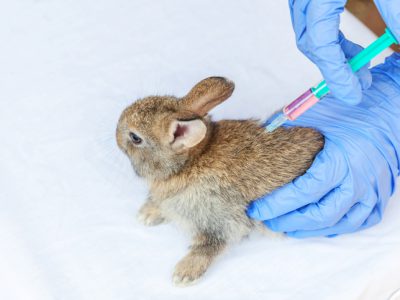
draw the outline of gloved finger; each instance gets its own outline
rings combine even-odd
[[[288,232],[300,230],[316,230],[332,226],[342,219],[345,214],[348,213],[352,206],[357,202],[358,198],[354,193],[351,177],[347,177],[344,184],[334,189],[324,197],[317,203],[313,203],[299,209],[276,218],[264,221],[264,224],[273,231],[282,232]]]
[[[298,41],[302,40],[303,35],[306,33],[306,21],[305,10],[310,0],[289,0],[289,6],[292,24],[295,34],[296,38],[296,42],[298,45]]]
[[[373,206],[368,206],[361,203],[356,203],[351,209],[338,223],[331,227],[326,228],[317,230],[304,230],[289,232],[288,231],[287,236],[297,238],[303,238],[319,236],[331,236],[336,235],[353,232],[359,230],[360,227],[371,214],[374,208]]]
[[[329,192],[341,184],[348,172],[348,166],[342,150],[337,148],[338,147],[326,138],[324,148],[316,157],[311,167],[307,172],[290,183],[256,200],[250,204],[247,210],[247,214],[252,218],[258,220],[265,220],[274,218],[293,211],[311,203],[316,203]]]
[[[307,10],[314,12],[306,15],[307,39],[305,42],[308,50],[308,56],[319,68],[330,90],[335,97],[351,104],[357,104],[361,101],[362,95],[360,83],[348,64],[345,56],[339,42],[339,14],[343,11],[345,2],[344,0],[332,2],[328,0],[329,4],[320,2],[328,2],[326,0],[322,1],[311,1],[308,6]]]
[[[340,31],[339,32],[339,43],[345,55],[346,59],[351,59],[364,49],[363,47],[347,39],[346,38],[344,34]]]
[[[379,207],[377,206],[375,206],[372,212],[360,227],[359,230],[363,230],[368,228],[378,223],[382,220],[382,213],[383,213]]]
[[[361,87],[362,90],[366,90],[371,86],[372,82],[372,76],[370,71],[367,66],[364,66],[358,71],[354,74],[358,77]]]
[[[359,45],[348,40],[347,40],[342,32],[339,32],[339,42],[347,60],[349,61],[350,60],[364,49],[364,48]],[[366,64],[368,65],[363,66],[360,70],[355,73],[357,76],[360,82],[362,90],[366,90],[367,89],[371,86],[372,82],[372,76],[369,69],[370,63]]]

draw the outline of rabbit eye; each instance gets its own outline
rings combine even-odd
[[[129,135],[131,139],[132,142],[137,145],[141,144],[142,140],[139,136],[132,132],[130,132]]]

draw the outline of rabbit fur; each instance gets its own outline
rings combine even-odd
[[[139,211],[138,218],[146,225],[156,225],[170,220],[191,233],[193,239],[189,252],[176,266],[173,277],[174,284],[186,285],[194,282],[202,276],[216,256],[222,252],[230,243],[238,241],[255,228],[260,228],[262,224],[248,218],[245,211],[248,204],[253,200],[291,181],[305,172],[310,166],[315,156],[321,149],[324,143],[323,136],[314,129],[297,127],[277,129],[270,134],[256,120],[225,120],[213,122],[207,114],[211,109],[228,98],[234,90],[234,83],[222,77],[209,77],[196,84],[187,95],[181,98],[170,96],[151,96],[138,100],[124,110],[119,120],[116,133],[117,144],[128,157],[137,175],[146,179],[150,188],[148,199]]]

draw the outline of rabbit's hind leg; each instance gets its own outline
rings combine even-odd
[[[209,234],[199,234],[195,236],[189,253],[181,260],[177,263],[173,276],[173,284],[180,286],[184,286],[192,284],[204,274],[214,259],[226,246],[226,242]]]

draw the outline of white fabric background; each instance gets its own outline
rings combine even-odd
[[[400,285],[400,193],[395,194],[388,207],[383,222],[370,230],[332,239],[323,238],[275,241],[254,236],[233,247],[213,265],[202,281],[194,286],[182,289],[173,286],[170,279],[174,265],[185,253],[190,239],[170,224],[148,229],[137,222],[134,215],[146,196],[145,183],[134,176],[127,160],[117,149],[114,139],[115,126],[121,110],[138,97],[156,93],[183,95],[197,81],[211,75],[227,76],[236,82],[236,90],[232,98],[213,111],[214,119],[229,118],[266,117],[321,78],[315,67],[296,50],[286,1],[172,0],[65,1],[30,0],[2,1],[0,13],[0,237],[0,299],[136,299],[387,299]],[[375,37],[351,16],[345,13],[342,24],[345,33],[365,46]]]

